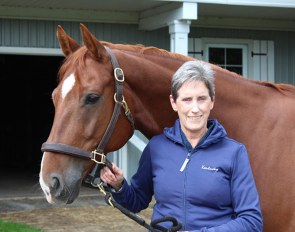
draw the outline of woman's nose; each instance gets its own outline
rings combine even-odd
[[[199,105],[197,101],[193,101],[192,104],[192,108],[191,108],[193,112],[195,112],[199,111]]]

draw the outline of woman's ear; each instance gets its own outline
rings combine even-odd
[[[169,97],[171,105],[174,111],[177,112],[177,106],[171,94]]]

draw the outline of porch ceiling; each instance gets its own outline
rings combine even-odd
[[[1,0],[0,5],[0,18],[42,19],[46,19],[82,21],[107,22],[114,23],[128,23],[139,24],[141,16],[144,12],[159,8],[168,7],[172,4],[179,4],[184,0],[109,0],[105,1],[93,0],[40,0]],[[212,1],[216,3],[208,3],[209,1],[202,0],[198,1],[198,20],[192,23],[195,25],[206,26],[207,23],[212,26],[219,21],[225,24],[231,25],[234,19],[250,21],[249,24],[254,24],[255,20],[275,22],[277,30],[281,25],[287,29],[295,24],[295,8],[290,7],[262,6],[237,5],[229,4],[215,4],[219,1]]]

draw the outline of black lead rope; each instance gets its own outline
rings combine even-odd
[[[175,232],[179,231],[182,227],[182,224],[178,222],[175,218],[171,217],[165,217],[157,219],[151,222],[151,225],[147,224],[144,219],[124,207],[115,201],[109,191],[106,192],[102,182],[96,185],[105,196],[105,200],[107,204],[119,210],[125,215],[136,222],[137,223],[142,226],[149,230],[151,232]],[[168,229],[158,224],[162,223],[164,222],[171,222],[172,226]]]
[[[101,168],[106,165],[113,173],[112,164],[107,158],[105,158],[104,163],[105,164],[96,165],[94,169],[92,171],[87,177],[85,181],[86,183],[90,184],[94,187],[98,187],[100,191],[104,194],[106,203],[111,206],[119,210],[125,215],[150,231],[151,232],[175,232],[179,231],[182,227],[182,224],[172,217],[163,217],[152,221],[150,225],[145,222],[145,220],[138,215],[132,212],[121,205],[114,200],[112,196],[109,188],[106,184],[102,182],[98,183],[98,177],[100,173]],[[164,222],[171,222],[172,226],[168,229],[158,224],[162,223]]]

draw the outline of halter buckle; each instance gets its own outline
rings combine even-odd
[[[105,157],[104,153],[100,153],[96,150],[95,150],[90,153],[92,153],[92,157],[91,160],[98,164],[105,164],[106,162],[106,155]],[[100,158],[98,161],[97,157],[101,157]]]
[[[114,73],[115,79],[119,82],[124,82],[125,77],[124,79],[124,73],[122,69],[120,68],[116,68],[114,69]]]

